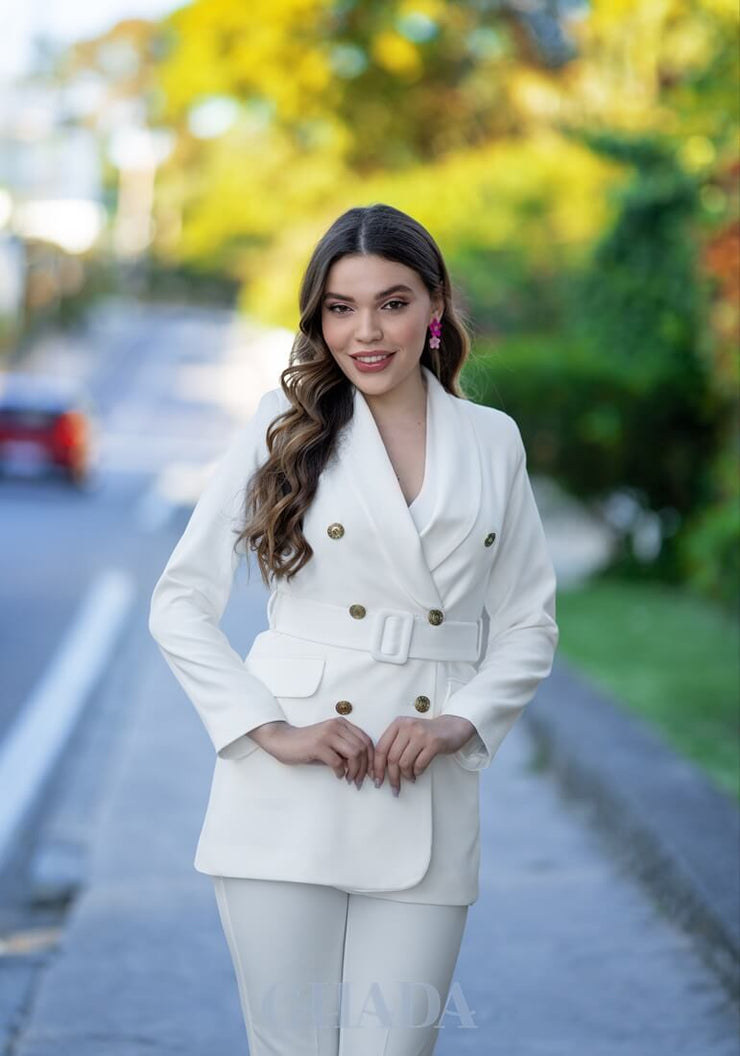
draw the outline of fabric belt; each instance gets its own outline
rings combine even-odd
[[[409,658],[476,662],[480,652],[482,621],[454,621],[445,619],[438,625],[431,624],[425,615],[418,615],[405,610],[386,608],[368,609],[361,619],[354,618],[346,608],[302,597],[293,597],[277,590],[270,599],[268,614],[271,629],[299,638],[319,643],[368,651],[374,659],[383,662],[402,664]]]

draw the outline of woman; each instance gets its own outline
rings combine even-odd
[[[525,454],[518,428],[509,415],[465,400],[457,380],[470,346],[452,303],[448,271],[433,237],[411,217],[387,205],[349,209],[316,245],[302,282],[300,330],[279,387],[267,393],[211,477],[152,595],[150,629],[163,655],[198,711],[217,752],[212,787],[194,865],[213,878],[220,917],[236,973],[251,1055],[422,1056],[432,1053],[454,992],[457,1023],[465,997],[450,987],[469,907],[478,897],[480,775],[551,666],[557,642],[555,579],[525,466]],[[219,628],[241,554],[254,552],[264,581],[272,588],[267,607],[269,629],[257,635],[243,660]]]

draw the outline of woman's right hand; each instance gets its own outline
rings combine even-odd
[[[338,778],[346,777],[348,782],[354,781],[359,788],[373,763],[373,742],[367,733],[343,717],[336,717],[305,726],[295,726],[283,721],[278,721],[266,723],[250,731],[249,735],[265,750],[281,762],[291,765],[302,763],[327,765],[332,768]]]

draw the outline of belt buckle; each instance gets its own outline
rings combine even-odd
[[[414,617],[412,613],[400,610],[386,609],[380,609],[374,613],[370,651],[373,658],[378,661],[401,664],[407,661],[414,623]],[[398,638],[397,648],[393,651],[383,650],[382,644],[388,622],[392,620],[397,621],[395,628]]]
[[[483,635],[484,626],[483,619],[479,618],[476,622],[476,656],[473,662],[476,663],[479,659],[484,640],[484,633]]]

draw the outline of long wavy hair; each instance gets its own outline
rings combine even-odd
[[[301,283],[299,300],[300,321],[287,366],[280,375],[280,386],[292,405],[269,423],[265,434],[269,456],[248,482],[244,498],[245,522],[234,544],[255,552],[263,582],[269,586],[271,577],[291,579],[311,558],[313,551],[302,531],[303,516],[313,500],[321,473],[335,451],[337,436],[353,415],[353,385],[338,366],[324,340],[322,329],[322,300],[329,270],[338,259],[349,254],[372,254],[409,267],[419,275],[430,295],[440,293],[444,302],[440,348],[430,349],[428,332],[420,362],[431,370],[446,390],[457,398],[466,398],[457,378],[470,351],[470,338],[453,303],[450,278],[440,250],[429,232],[411,216],[387,204],[350,208],[335,221],[315,246]]]

